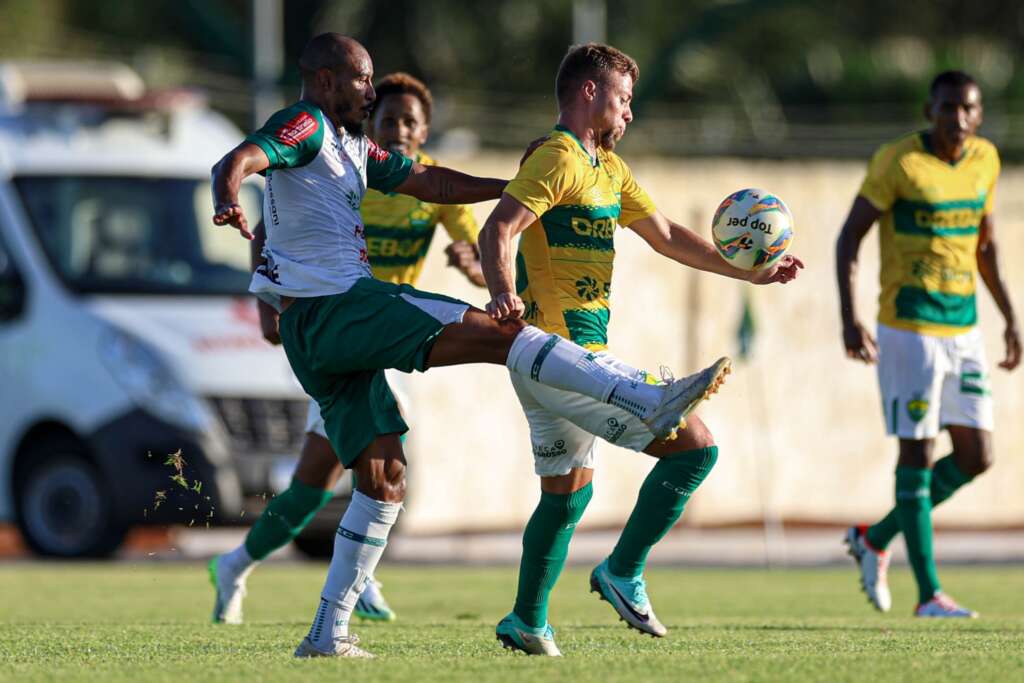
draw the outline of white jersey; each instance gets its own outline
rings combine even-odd
[[[406,180],[412,162],[403,156],[382,149],[364,135],[353,135],[344,130],[337,130],[319,108],[307,102],[299,102],[273,115],[263,127],[245,139],[265,152],[271,164],[267,171],[263,212],[267,239],[262,253],[267,263],[254,272],[249,290],[262,298],[277,296],[310,297],[337,294],[346,291],[360,278],[372,277],[363,225],[359,209],[368,186],[387,193]]]

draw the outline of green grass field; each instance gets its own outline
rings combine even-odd
[[[1018,568],[955,568],[942,571],[945,588],[984,615],[979,621],[937,622],[910,618],[914,592],[907,569],[894,570],[895,613],[883,616],[871,611],[856,587],[853,569],[775,571],[747,570],[651,570],[649,580],[653,603],[671,633],[658,641],[625,628],[606,604],[587,592],[586,569],[567,570],[555,592],[551,617],[564,658],[549,660],[505,653],[494,638],[493,626],[511,607],[516,575],[515,568],[385,567],[379,576],[400,619],[392,624],[358,625],[354,630],[379,660],[294,660],[291,654],[308,627],[325,571],[324,566],[279,564],[262,567],[251,577],[245,627],[215,626],[207,622],[212,599],[204,565],[192,564],[14,564],[0,567],[0,680],[245,681],[337,680],[400,681],[596,680],[601,681],[685,680],[874,681],[1024,680],[1024,573]]]

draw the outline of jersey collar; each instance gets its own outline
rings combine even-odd
[[[579,139],[569,128],[557,123],[553,129],[564,133],[573,139],[590,162],[592,167],[599,167],[600,163],[598,155],[592,156]]]
[[[922,145],[925,151],[935,157],[940,161],[947,164],[952,167],[956,167],[967,155],[967,146],[966,142],[959,158],[951,162],[941,159],[936,153],[931,143],[931,136],[929,130],[924,130],[919,133],[919,137]]]

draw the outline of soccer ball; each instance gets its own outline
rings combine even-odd
[[[738,191],[725,198],[716,211],[712,223],[713,241],[719,253],[728,263],[742,270],[754,271],[769,267],[785,254],[793,240],[792,219],[790,211],[780,198],[762,189],[751,188]]]

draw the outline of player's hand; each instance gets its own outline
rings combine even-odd
[[[533,140],[528,146],[520,160],[519,164],[520,168],[537,148],[538,148],[548,140],[548,136],[544,136]]]
[[[479,252],[477,246],[464,240],[460,240],[451,243],[445,250],[448,260],[448,265],[459,269],[464,272],[479,261]]]
[[[1022,347],[1020,334],[1016,324],[1009,324],[1004,333],[1004,337],[1006,348],[1006,354],[1004,360],[998,366],[1008,371],[1015,369],[1020,363],[1022,356]]]
[[[239,230],[242,236],[249,240],[255,239],[253,235],[248,228],[248,223],[241,206],[236,203],[225,203],[216,205],[213,220],[214,224],[220,226],[229,225]]]
[[[511,318],[521,318],[525,312],[525,306],[521,298],[512,293],[504,293],[495,297],[486,306],[486,311],[492,319],[499,320],[503,320]]]
[[[850,324],[844,324],[843,331],[843,340],[847,357],[855,360],[859,360],[869,364],[877,363],[878,356],[878,348],[875,340],[867,329],[857,321]]]
[[[275,346],[281,344],[281,340],[279,330],[279,314],[272,306],[261,300],[257,300],[261,332],[264,339]]]
[[[797,257],[790,255],[786,255],[770,268],[752,272],[749,281],[754,284],[762,285],[766,284],[779,283],[784,284],[794,279],[798,276],[799,270],[804,268],[803,262]]]

